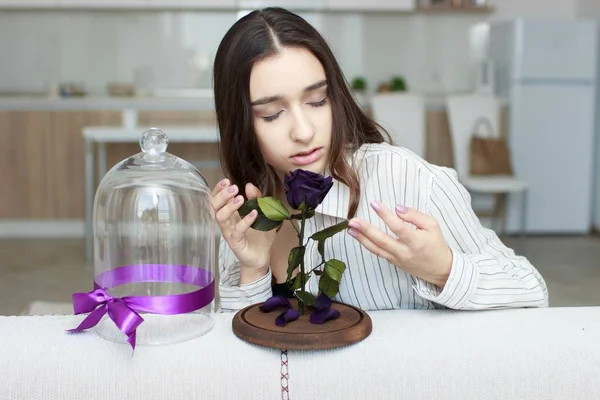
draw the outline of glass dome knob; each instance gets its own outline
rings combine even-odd
[[[140,146],[142,151],[146,154],[153,156],[159,156],[165,152],[168,146],[169,141],[167,136],[164,132],[159,129],[155,128],[150,128],[144,132],[140,140]]]

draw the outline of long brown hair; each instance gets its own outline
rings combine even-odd
[[[277,54],[282,47],[303,47],[310,51],[321,63],[325,71],[332,110],[332,140],[329,157],[329,171],[334,178],[349,187],[350,195],[348,218],[355,216],[360,196],[360,183],[356,172],[352,170],[346,159],[348,152],[352,154],[366,143],[380,143],[385,141],[382,131],[390,139],[386,132],[368,116],[354,100],[340,67],[327,43],[317,30],[301,17],[282,8],[274,7],[253,11],[237,21],[226,34],[219,45],[214,61],[214,91],[216,114],[221,138],[219,149],[222,168],[226,176],[243,191],[244,185],[248,182],[256,184],[264,195],[274,195],[282,186],[274,170],[266,162],[261,153],[254,131],[249,89],[250,76],[253,65],[263,59]]]

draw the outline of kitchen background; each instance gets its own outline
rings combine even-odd
[[[6,5],[0,12],[0,53],[2,57],[0,80],[0,91],[7,93],[44,93],[60,82],[82,83],[89,94],[104,95],[108,84],[115,82],[133,83],[141,89],[210,88],[212,59],[221,37],[244,10],[219,11],[178,9],[165,11],[159,9],[147,10],[142,6],[126,9],[103,10],[102,3],[111,4],[106,0],[91,1],[93,9],[45,9],[27,8],[27,1],[2,2],[22,5],[13,8]],[[541,0],[498,0],[488,2],[495,8],[492,13],[468,12],[382,12],[365,7],[363,12],[332,12],[298,11],[301,15],[318,28],[329,42],[340,62],[348,79],[364,75],[371,90],[394,75],[403,74],[413,91],[437,94],[469,91],[474,85],[473,62],[478,58],[468,34],[475,23],[510,19],[515,17],[564,18],[589,17],[600,13],[600,3],[592,0],[558,0],[550,2]],[[321,1],[293,2],[293,4],[314,4],[315,9],[321,7]],[[242,5],[262,2],[242,1]],[[286,1],[274,2],[286,6]]]
[[[481,64],[487,59],[489,24],[523,18],[527,20],[600,21],[600,0],[447,0],[447,4],[430,4],[430,0],[287,0],[276,2],[245,0],[143,0],[125,1],[97,0],[0,0],[0,205],[0,314],[59,312],[68,309],[70,294],[90,282],[92,271],[85,236],[84,155],[83,128],[90,126],[127,126],[138,130],[153,125],[165,126],[211,123],[211,85],[213,56],[222,37],[235,20],[254,7],[276,4],[295,10],[315,26],[328,40],[349,82],[363,78],[367,88],[359,97],[365,101],[396,77],[406,84],[408,93],[425,95],[430,153],[432,163],[451,164],[445,99],[454,95],[471,93],[480,89]],[[532,260],[549,282],[551,306],[600,305],[600,241],[594,232],[600,230],[600,107],[595,99],[587,104],[593,108],[591,135],[581,148],[596,146],[585,174],[585,201],[578,202],[573,176],[557,177],[554,172],[559,161],[568,165],[572,160],[564,159],[565,146],[552,144],[552,137],[540,138],[557,156],[547,166],[545,179],[557,179],[557,193],[570,193],[576,211],[583,203],[585,220],[575,228],[561,229],[561,218],[569,219],[569,203],[548,218],[554,226],[529,233],[525,239],[514,236],[516,221],[509,222],[505,241]],[[107,145],[107,165],[95,167],[100,173],[134,152],[137,145]],[[190,150],[175,143],[168,147],[183,157],[215,155],[214,144]],[[589,48],[595,74],[590,80],[596,98],[598,80],[597,48]],[[544,207],[546,199],[533,196],[529,205],[532,214]],[[474,204],[486,208],[494,198],[473,193]],[[519,121],[508,119],[504,127],[509,138],[514,133]],[[212,184],[219,175],[208,167],[207,176]],[[545,110],[537,108],[535,118],[543,123]],[[535,159],[539,154],[521,152],[521,159]],[[508,108],[515,107],[510,96],[501,99]],[[568,156],[577,159],[578,149],[574,146]],[[564,135],[580,135],[567,128]]]

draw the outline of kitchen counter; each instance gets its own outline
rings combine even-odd
[[[214,100],[212,96],[207,96],[171,97],[122,97],[94,96],[67,98],[51,98],[40,96],[0,96],[0,110],[25,111],[33,110],[48,111],[59,111],[63,110],[74,111],[99,110],[122,110],[127,109],[141,111],[161,110],[166,111],[194,111],[199,110],[206,111],[214,109]],[[427,110],[440,110],[445,109],[445,95],[426,95],[426,104]]]
[[[125,97],[94,96],[65,98],[52,98],[39,96],[23,97],[19,96],[3,97],[0,96],[0,110],[23,111],[35,110],[46,111],[57,111],[118,110],[129,109],[141,111],[151,111],[155,110],[170,111],[185,111],[208,110],[214,109],[214,101],[212,97]]]

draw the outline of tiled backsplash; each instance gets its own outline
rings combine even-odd
[[[149,88],[206,88],[211,86],[212,62],[219,41],[238,16],[235,12],[81,11],[0,11],[0,91],[46,91],[49,85],[61,82],[81,82],[90,93],[104,94],[110,82],[126,82]],[[469,90],[472,84],[471,54],[469,44],[469,27],[489,17],[481,14],[358,14],[316,13],[302,15],[319,29],[329,42],[340,62],[348,80],[358,75],[366,76],[370,90],[374,90],[380,82],[394,75],[404,75],[411,90],[439,92]],[[519,15],[519,7],[529,13],[535,3],[540,10],[540,0],[501,0],[498,5],[498,12],[490,18],[500,18]],[[557,15],[567,9],[571,0],[562,0],[553,5]]]

